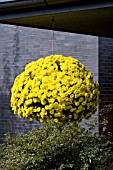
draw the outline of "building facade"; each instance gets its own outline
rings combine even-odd
[[[16,115],[14,115],[12,110],[10,106],[11,88],[13,84],[15,77],[24,70],[25,65],[30,62],[39,59],[40,57],[44,57],[53,53],[56,54],[61,54],[65,56],[72,56],[78,59],[82,63],[93,73],[94,81],[98,81],[100,84],[100,90],[101,92],[100,99],[104,103],[111,103],[113,100],[113,68],[112,70],[113,64],[113,39],[93,36],[87,35],[62,32],[55,31],[53,35],[53,31],[24,27],[5,25],[1,24],[0,27],[0,139],[4,138],[4,134],[11,133],[17,134],[18,132],[25,133],[31,129],[35,127],[39,127],[40,126],[39,122],[34,121],[30,122],[27,120],[21,119]]]

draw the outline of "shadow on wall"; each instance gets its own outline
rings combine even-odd
[[[12,121],[11,123],[12,116],[13,115],[9,114],[10,106],[10,91],[11,87],[10,80],[11,74],[10,63],[8,57],[8,52],[5,52],[2,56],[2,62],[3,66],[2,70],[1,74],[2,72],[2,84],[0,88],[0,140],[2,140],[4,134],[8,132],[12,132]]]
[[[18,67],[18,62],[20,59],[21,58],[20,53],[20,48],[19,44],[20,46],[19,32],[18,26],[15,27],[15,32],[13,40],[14,42],[13,49],[14,61],[13,66],[14,64],[14,76],[15,78],[18,74],[18,69],[19,65]]]
[[[14,115],[13,111],[11,109],[10,104],[11,92],[11,88],[13,83],[11,81],[12,71],[9,58],[8,52],[7,51],[4,55],[3,53],[2,60],[3,65],[2,68],[2,75],[3,79],[2,80],[2,84],[0,88],[0,142],[2,142],[4,137],[5,137],[5,134],[9,133],[14,135],[14,136],[18,134],[19,133],[26,133],[30,130],[35,127],[39,127],[40,126],[39,122],[33,121],[34,122],[29,122],[29,120],[21,119],[16,115]],[[18,62],[17,57],[18,55],[15,54],[14,63],[12,64],[15,64],[14,69],[14,78],[17,74],[17,71],[19,70],[16,70],[18,66],[16,66],[17,60]]]

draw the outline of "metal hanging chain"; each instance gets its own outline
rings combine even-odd
[[[52,56],[54,53],[54,32],[55,20],[54,15],[52,18],[52,31],[53,29],[52,36]]]

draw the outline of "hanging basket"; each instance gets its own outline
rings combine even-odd
[[[98,83],[93,81],[92,73],[85,68],[84,64],[82,64],[76,59],[70,56],[66,57],[61,55],[53,55],[41,58],[26,65],[24,72],[17,76],[14,82],[11,92],[12,92],[11,99],[11,106],[15,114],[17,114],[21,117],[27,118],[30,120],[37,120],[41,122],[47,122],[52,119],[56,122],[64,122],[73,121],[77,123],[83,119],[88,118],[96,111],[96,107],[98,102],[99,94],[99,87]]]

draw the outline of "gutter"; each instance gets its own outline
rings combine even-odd
[[[113,6],[113,0],[102,0],[104,1],[98,0],[60,0],[19,0],[15,1],[11,1],[2,3],[0,3],[0,22],[2,23],[6,20],[14,19],[19,18],[31,17],[36,16],[54,14],[62,13],[67,12],[80,11],[92,9],[107,8],[112,8]]]
[[[35,7],[44,6],[55,5],[59,4],[63,5],[64,3],[77,2],[82,1],[83,0],[20,0],[16,1],[2,2],[0,4],[0,12],[3,11],[17,9],[22,8],[20,9],[24,8]]]
[[[21,11],[25,9],[26,10],[32,9],[34,8],[40,10],[41,8],[45,8],[45,6],[47,10],[48,8],[50,9],[59,7],[57,8],[67,7],[67,9],[70,5],[71,7],[75,6],[78,7],[76,6],[89,5],[93,5],[101,3],[101,4],[111,2],[113,2],[113,0],[85,0],[86,1],[82,0],[18,0],[14,1],[8,1],[0,2],[0,14],[5,13],[9,14],[7,13],[13,13],[13,11],[17,10],[18,13],[20,9]]]

